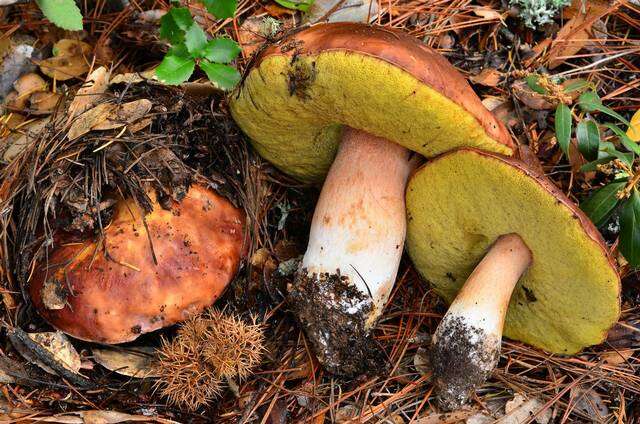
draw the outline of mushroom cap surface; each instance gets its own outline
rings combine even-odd
[[[183,320],[211,305],[221,294],[237,272],[243,251],[244,240],[244,214],[224,198],[201,186],[193,185],[180,203],[171,201],[170,211],[153,202],[154,210],[145,217],[132,199],[121,201],[116,205],[112,221],[104,230],[104,244],[99,238],[77,242],[65,235],[48,254],[48,261],[39,265],[30,283],[30,295],[37,310],[52,326],[79,339],[105,343],[121,343],[136,339],[140,334],[150,332]],[[153,254],[158,260],[154,264]]]
[[[335,156],[344,124],[387,139],[428,157],[462,146],[469,146],[509,155],[513,154],[513,144],[504,126],[484,107],[463,76],[442,56],[413,37],[398,31],[356,23],[330,23],[315,25],[290,35],[267,47],[257,56],[245,79],[231,98],[231,111],[236,121],[261,155],[285,172],[303,181],[319,181],[324,178]]]
[[[504,335],[554,353],[573,354],[585,347],[602,342],[611,326],[617,321],[620,313],[620,279],[615,265],[598,231],[585,215],[547,178],[536,173],[517,160],[473,149],[461,149],[437,157],[416,172],[407,186],[407,249],[418,271],[448,303],[452,302],[459,290],[491,245],[501,234],[516,233],[521,237],[532,252],[533,262],[515,287],[505,320]]]

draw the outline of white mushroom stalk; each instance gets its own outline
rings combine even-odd
[[[467,401],[470,395],[479,385],[483,384],[498,362],[505,317],[513,291],[519,279],[532,262],[532,254],[520,236],[513,233],[499,237],[462,287],[435,332],[432,341],[431,362],[436,386],[442,406],[448,409],[457,409]]]
[[[291,292],[292,304],[320,361],[331,372],[347,375],[360,372],[372,365],[371,359],[380,354],[368,335],[369,331],[381,314],[392,290],[402,254],[406,231],[405,192],[408,177],[415,164],[408,150],[394,143],[351,128],[345,128],[339,150],[327,176],[313,216],[308,246]]]

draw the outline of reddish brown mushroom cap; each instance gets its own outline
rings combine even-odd
[[[237,271],[243,250],[244,240],[244,214],[224,198],[201,186],[193,186],[181,202],[172,204],[169,211],[156,203],[152,212],[143,217],[133,200],[122,201],[117,205],[112,222],[104,231],[104,241],[94,240],[75,243],[67,239],[57,243],[55,249],[49,252],[48,265],[41,263],[30,282],[30,295],[39,313],[53,326],[79,339],[107,343],[119,343],[133,340],[142,334],[179,322],[211,305],[222,293]]]

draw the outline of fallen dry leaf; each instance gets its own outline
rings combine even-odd
[[[545,403],[536,398],[531,398],[527,399],[523,395],[516,393],[513,399],[507,402],[505,406],[505,416],[498,421],[502,424],[518,424],[526,422],[535,422],[539,424],[545,424],[549,423],[552,417],[552,413],[550,408],[547,408],[544,412],[540,412]],[[532,421],[529,420],[535,415],[535,419]]]
[[[62,96],[60,94],[47,91],[41,91],[32,94],[29,99],[29,112],[33,115],[46,115],[52,113],[55,109],[59,102]]]
[[[471,76],[469,79],[474,83],[484,85],[484,86],[495,87],[499,84],[503,76],[503,74],[495,69],[491,68],[485,68],[477,75]]]
[[[179,424],[178,422],[154,416],[140,415],[134,415],[116,411],[96,410],[86,410],[54,415],[49,417],[38,417],[38,422],[51,422],[63,424],[115,424],[127,422],[154,422],[164,424]]]
[[[92,130],[106,130],[118,128],[136,121],[148,114],[152,107],[152,102],[147,99],[140,99],[131,102],[125,103],[116,107],[110,112],[105,120],[98,122],[90,128]]]
[[[89,69],[89,55],[91,51],[91,46],[81,41],[75,40],[62,39],[55,44],[53,48],[54,56],[39,62],[40,70],[46,75],[56,80],[63,81],[85,74]]]
[[[520,80],[513,83],[511,87],[513,91],[514,96],[528,107],[535,110],[550,110],[555,108],[555,105],[549,101],[542,95],[530,89],[525,82]]]
[[[487,6],[476,6],[471,9],[475,15],[480,17],[486,20],[490,20],[503,21],[503,15],[499,12]]]
[[[78,373],[81,366],[81,357],[63,332],[57,331],[55,332],[28,333],[29,338],[46,350],[56,362],[68,370],[74,373]],[[57,375],[56,372],[36,358],[31,352],[16,345],[17,349],[24,358],[37,365],[45,371],[53,375]]]
[[[140,378],[151,377],[156,377],[159,375],[153,372],[153,365],[155,361],[155,356],[156,349],[149,347],[137,347],[117,349],[113,348],[92,348],[93,357],[96,362],[109,370],[125,376]]]
[[[467,419],[477,413],[477,410],[461,410],[445,413],[430,413],[425,416],[418,418],[413,424],[456,424]]]
[[[635,352],[635,349],[624,349],[616,351],[610,351],[600,354],[600,358],[606,363],[612,365],[619,365],[627,363],[628,359],[632,357]]]
[[[570,394],[571,398],[575,404],[575,408],[588,416],[592,417],[592,420],[596,422],[604,422],[606,418],[609,414],[609,410],[602,398],[595,390],[581,386],[575,386],[571,389]]]
[[[97,106],[83,113],[74,120],[68,132],[68,136],[70,140],[74,140],[79,137],[89,132],[97,125],[107,120],[111,113],[116,107],[116,105],[109,103],[102,103]]]
[[[2,159],[7,162],[11,161],[20,154],[23,150],[37,139],[40,133],[50,121],[49,116],[29,123],[24,125],[20,125],[16,131],[4,139],[4,143],[0,145],[0,149],[2,152]]]
[[[85,82],[75,95],[75,96],[68,109],[68,124],[74,118],[97,104],[104,99],[104,94],[109,83],[110,72],[104,67],[99,67],[90,74],[87,77]]]

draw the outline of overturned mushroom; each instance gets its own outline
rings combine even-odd
[[[255,59],[253,67],[230,103],[233,116],[260,154],[285,172],[303,181],[316,183],[327,176],[312,221],[308,248],[290,293],[290,303],[306,332],[319,359],[330,372],[349,375],[373,369],[377,350],[367,334],[380,316],[393,286],[403,248],[406,224],[404,198],[405,185],[413,165],[411,151],[429,156],[460,146],[472,146],[506,154],[512,154],[511,140],[502,126],[484,107],[463,78],[443,57],[408,35],[388,29],[350,23],[318,24],[296,33],[268,47]]]
[[[211,305],[219,297],[238,269],[244,242],[244,215],[227,200],[202,186],[193,185],[180,203],[171,201],[167,210],[154,201],[154,210],[145,216],[133,200],[120,201],[116,204],[112,222],[103,230],[103,237],[76,242],[71,236],[63,236],[48,254],[48,260],[40,265],[30,282],[30,295],[39,313],[53,326],[79,339],[107,343],[119,343],[133,340],[140,335],[181,321]]]
[[[407,249],[418,270],[451,306],[434,334],[431,359],[436,384],[442,406],[455,409],[467,400],[473,390],[482,384],[497,364],[503,330],[506,336],[555,353],[572,355],[587,346],[602,342],[611,326],[617,321],[620,311],[620,280],[615,266],[598,231],[577,207],[545,177],[538,175],[517,160],[473,149],[462,149],[440,156],[418,170],[408,184],[406,197],[408,220]]]

